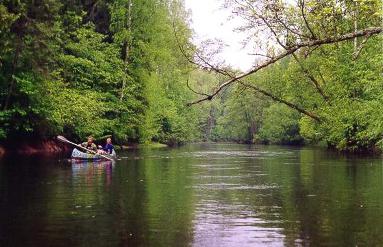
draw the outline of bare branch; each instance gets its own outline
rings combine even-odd
[[[284,21],[280,19],[278,14],[276,13],[275,15],[276,19],[284,28],[292,33],[297,35],[301,38],[312,38],[297,31],[292,28],[289,27]]]
[[[274,36],[278,44],[284,48],[284,49],[288,49],[288,47],[284,44],[283,43],[278,37],[277,33],[276,32],[269,22],[266,19],[266,18],[261,15],[258,15],[258,17],[262,19],[262,20],[270,30]]]
[[[292,55],[300,67],[301,69],[304,73],[312,82],[317,91],[322,97],[327,103],[329,100],[328,96],[325,94],[320,85],[320,84],[311,73],[307,70],[299,59],[296,54],[293,53]]]
[[[226,76],[232,77],[235,76],[231,74],[226,70],[222,69],[217,66],[213,65],[199,53],[197,51],[195,55],[199,58],[198,59],[204,63],[203,67],[211,70],[215,72]],[[193,62],[196,64],[199,64],[197,63]],[[201,66],[200,63],[199,65]]]
[[[249,2],[245,1],[245,3],[244,4],[239,2],[236,0],[235,1],[236,3],[244,8],[250,8],[252,12],[255,17],[261,19],[261,20],[267,27],[271,32],[279,45],[285,49],[289,48],[285,45],[283,43],[279,38],[277,34],[277,33],[272,25],[267,19],[268,18],[260,13],[264,12],[260,10],[254,6]]]
[[[317,49],[321,47],[318,45],[319,46],[315,46],[307,51],[304,52],[304,57],[306,58]]]
[[[353,60],[356,60],[359,56],[361,52],[364,47],[364,46],[367,41],[371,36],[372,35],[367,35],[359,45],[359,47],[358,45],[354,53],[353,54]]]
[[[298,5],[300,6],[302,17],[304,21],[306,26],[310,33],[312,37],[312,39],[316,39],[316,35],[314,33],[307,20],[306,15],[304,9],[305,4],[304,0],[300,0],[302,1],[299,1]]]
[[[173,22],[173,31],[175,36],[175,40],[178,47],[181,53],[187,60],[189,62],[192,64],[196,65],[200,67],[201,65],[195,62],[194,59],[187,55],[187,54],[182,45],[180,43],[177,34],[174,21]],[[209,95],[205,93],[201,92],[199,92],[191,88],[189,84],[189,80],[187,80],[187,87],[194,93],[198,95],[209,97]],[[211,69],[215,67],[210,64],[207,64],[210,66],[210,70]],[[215,69],[217,72],[217,70],[219,71],[216,67]]]
[[[257,53],[248,53],[248,55],[251,55],[265,57],[271,59],[272,57],[268,55]]]
[[[325,80],[321,71],[320,67],[319,66],[317,71],[323,83],[324,81],[325,83]]]
[[[216,72],[217,73],[232,77],[233,75],[231,74],[227,71],[218,67],[219,66],[214,65],[211,63],[206,59],[197,51],[194,54],[203,64],[196,62],[192,57],[188,55],[184,48],[180,43],[178,38],[177,33],[174,22],[173,23],[173,31],[175,36],[175,40],[178,47],[182,55],[186,58],[188,62],[197,66],[204,69]],[[197,93],[200,94],[202,93]]]
[[[187,79],[187,84],[186,82],[188,89],[189,87],[189,91],[190,89],[193,93],[204,96],[210,96],[207,94],[196,91],[192,88],[190,87],[189,83],[189,79]]]
[[[245,83],[241,81],[238,82],[245,87],[250,88],[278,102],[286,105],[291,108],[292,108],[305,115],[319,122],[321,121],[319,116],[300,107],[295,104],[294,104],[276,96],[254,85]]]

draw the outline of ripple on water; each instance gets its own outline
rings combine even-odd
[[[266,245],[275,246],[283,246],[285,237],[283,233],[283,228],[268,226],[268,222],[255,216],[247,215],[247,217],[237,218],[238,215],[232,214],[233,215],[222,213],[212,214],[200,212],[197,211],[197,214],[194,221],[194,239],[193,246],[238,246],[239,242],[243,246],[255,246],[253,245],[262,246]]]
[[[243,246],[283,246],[285,237],[282,229],[283,220],[279,212],[281,207],[276,205],[272,206],[251,206],[232,201],[226,203],[218,202],[215,198],[208,199],[204,198],[196,206],[195,217],[193,221],[194,227],[194,246],[238,246],[239,242]]]
[[[279,186],[273,184],[271,185],[262,184],[260,185],[246,185],[238,184],[220,183],[207,183],[203,184],[195,185],[189,187],[198,190],[266,190],[279,188]]]
[[[234,151],[214,151],[209,150],[205,151],[184,152],[177,155],[179,157],[205,158],[213,159],[228,158],[236,158],[236,159],[240,157],[250,158],[275,157],[283,156],[284,157],[289,157],[294,155],[294,152],[290,151],[266,151],[256,150]]]
[[[245,174],[243,175],[198,175],[192,176],[192,178],[205,179],[205,178],[212,179],[225,179],[242,178],[246,178],[253,177],[253,175],[251,174]]]

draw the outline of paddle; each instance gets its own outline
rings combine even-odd
[[[72,142],[68,140],[63,136],[57,136],[57,138],[58,140],[63,142],[68,143],[82,149],[94,154],[96,154],[106,159],[113,161],[114,159],[102,154],[100,154],[92,150],[86,148],[82,146]]]

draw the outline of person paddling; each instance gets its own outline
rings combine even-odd
[[[86,148],[87,149],[97,152],[97,147],[95,143],[94,142],[94,138],[91,136],[90,135],[87,139],[87,142],[84,142],[80,144],[82,146]]]

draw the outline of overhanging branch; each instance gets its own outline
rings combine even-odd
[[[328,96],[326,95],[321,87],[319,82],[316,79],[305,67],[299,59],[295,53],[292,54],[292,55],[297,63],[300,67],[304,74],[310,79],[316,90],[321,96],[322,97],[324,101],[328,102],[329,100]]]
[[[308,111],[297,105],[293,103],[289,102],[258,87],[254,85],[245,83],[241,81],[238,82],[245,87],[253,89],[253,90],[262,94],[272,99],[277,102],[284,104],[291,108],[296,110],[301,113],[319,122],[321,121],[320,117],[313,113]]]

